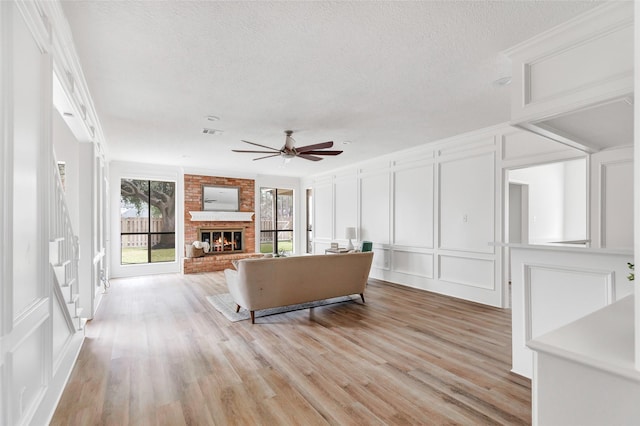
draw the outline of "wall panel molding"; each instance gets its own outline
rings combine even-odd
[[[13,200],[14,177],[12,127],[13,117],[12,78],[10,57],[12,53],[9,48],[10,44],[3,42],[0,46],[0,106],[0,151],[0,167],[3,171],[0,175],[0,187],[3,197],[3,202],[0,206],[0,296],[0,337],[9,334],[13,326],[13,271],[13,210],[12,203],[4,202],[6,200]],[[12,39],[13,4],[9,2],[0,2],[0,39],[4,41]],[[4,417],[0,417],[1,424]]]
[[[633,220],[633,201],[624,184],[633,180],[634,165],[632,160],[621,160],[600,163],[600,189],[601,211],[599,225],[601,247],[633,247],[633,238],[631,232]]]
[[[505,300],[499,275],[501,260],[490,242],[495,241],[501,213],[495,210],[502,207],[501,179],[502,134],[518,132],[512,126],[501,124],[388,155],[321,175],[306,178],[316,195],[324,199],[328,184],[338,194],[343,181],[346,186],[355,172],[357,179],[358,241],[369,240],[374,242],[374,260],[370,277],[501,307]],[[460,238],[457,244],[437,244],[453,234],[444,235],[441,223],[460,213],[442,204],[453,195],[462,203],[469,220],[464,226],[461,215],[447,230],[456,233]],[[332,206],[314,199],[315,216],[332,218],[334,239],[342,242],[336,219],[342,212],[335,197]],[[322,253],[333,239],[321,233],[314,236],[314,253]],[[442,180],[442,168],[453,172],[454,180]],[[467,276],[462,267],[479,268],[479,273]],[[468,234],[470,228],[476,230]]]
[[[395,272],[407,274],[431,279],[434,278],[434,257],[432,253],[422,253],[406,250],[392,249],[392,270]]]
[[[524,269],[525,325],[525,336],[526,342],[530,340],[609,304],[616,300],[613,271],[597,270],[591,270],[578,267],[562,267],[554,265],[536,264],[523,264]],[[552,288],[547,283],[552,282],[563,281],[563,287]],[[555,323],[551,324],[544,320],[548,317],[554,317]],[[569,304],[573,306],[572,311],[562,308]],[[576,305],[584,305],[583,309],[576,309]],[[540,304],[540,299],[544,299],[547,303]],[[555,294],[556,298],[550,298],[549,294]]]
[[[633,198],[630,191],[633,186],[633,154],[634,150],[631,146],[621,148],[602,151],[591,156],[590,171],[590,235],[592,247],[629,248],[633,247],[633,238],[631,230],[633,229]]]
[[[447,255],[439,255],[438,259],[439,263],[439,279],[445,281],[457,284],[491,290],[496,289],[495,280],[495,271],[494,264],[495,260],[491,259],[486,259],[462,257]]]
[[[387,171],[384,173],[368,174],[360,177],[359,183],[360,203],[360,238],[363,240],[369,240],[379,244],[389,244],[391,231],[390,226],[392,215],[391,205],[392,201],[391,195],[392,175]]]
[[[448,146],[440,148],[437,152],[441,162],[446,161],[446,158],[451,157],[453,161],[458,158],[458,156],[468,157],[476,155],[481,155],[484,153],[494,151],[496,146],[496,135],[488,135],[480,138],[473,138],[466,140],[462,140],[458,142],[452,143]]]
[[[495,197],[499,196],[496,190],[496,170],[495,151],[441,162],[438,170],[439,194],[438,249],[483,253],[494,253],[496,249],[488,244],[495,240],[495,224],[496,220]],[[473,174],[473,179],[465,179],[469,174]]]
[[[334,198],[334,211],[333,232],[334,238],[346,241],[345,236],[345,231],[347,227],[355,227],[357,234],[356,241],[360,236],[361,231],[359,227],[358,212],[358,180],[355,174],[344,175],[340,180],[336,179],[333,184]]]
[[[358,175],[362,178],[366,177],[370,175],[386,174],[390,173],[392,168],[391,161],[378,161],[380,160],[371,162],[371,164],[367,163],[362,166],[358,169]]]
[[[393,174],[394,179],[392,190],[394,195],[393,200],[393,236],[392,240],[393,244],[430,248],[434,248],[435,169],[433,164],[426,164],[422,166],[397,170]]]
[[[75,53],[71,41],[60,50],[60,34],[69,29],[59,2],[34,1],[2,1],[0,5],[0,77],[1,113],[0,118],[0,188],[5,202],[0,211],[1,304],[0,331],[0,425],[45,424],[49,422],[84,340],[84,333],[73,330],[73,344],[67,340],[53,349],[53,334],[62,330],[68,332],[68,324],[53,321],[54,308],[68,309],[50,293],[54,284],[49,259],[49,242],[52,237],[50,219],[56,213],[50,211],[50,191],[53,175],[53,61],[60,61],[61,54],[71,58]],[[81,73],[73,76],[75,97],[83,91]],[[22,209],[20,220],[16,218],[15,205]],[[90,104],[85,100],[86,110]],[[100,127],[94,123],[94,130]]]
[[[413,157],[402,158],[392,161],[392,165],[391,167],[393,171],[397,171],[407,169],[419,168],[428,165],[435,163],[435,153],[436,152],[432,151],[423,155],[417,155]]]
[[[384,248],[378,248],[374,247],[373,252],[374,252],[374,256],[372,264],[372,268],[388,271],[390,270],[390,266],[391,250]]]

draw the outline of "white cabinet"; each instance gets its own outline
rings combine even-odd
[[[512,94],[511,123],[588,152],[595,152],[615,146],[633,144],[633,73],[634,47],[633,2],[610,2],[508,50],[504,53],[512,59]]]

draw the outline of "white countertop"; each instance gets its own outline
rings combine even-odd
[[[528,342],[527,346],[536,351],[553,355],[617,375],[640,383],[640,371],[635,369],[634,356],[634,296],[630,295],[618,301],[567,325],[532,340]]]

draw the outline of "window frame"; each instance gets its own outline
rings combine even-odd
[[[176,193],[178,186],[176,181],[172,180],[166,180],[143,178],[130,178],[120,177],[120,185],[123,180],[136,181],[146,181],[148,185],[149,191],[147,195],[147,232],[122,232],[122,216],[120,216],[120,266],[125,267],[135,265],[153,265],[170,263],[177,261],[178,254],[176,240],[176,216],[174,216],[174,231],[151,231],[152,227],[151,182],[173,183],[174,187],[174,211],[176,211],[177,203]],[[123,263],[122,254],[123,245],[122,244],[122,237],[129,235],[145,235],[147,238],[147,261],[143,263]],[[152,236],[159,235],[174,235],[174,255],[173,260],[159,261],[152,261],[152,243],[151,245]],[[120,198],[122,201],[122,191],[120,191]]]
[[[271,234],[272,236],[273,246],[272,253],[277,255],[280,251],[278,245],[278,232],[291,232],[291,238],[292,244],[291,253],[295,252],[295,234],[294,230],[295,224],[295,211],[294,207],[295,203],[295,190],[287,188],[264,187],[260,187],[260,215],[259,219],[260,227],[259,232],[260,236],[259,245],[261,253],[262,239],[262,235],[267,234]],[[274,198],[276,205],[275,214],[275,218],[273,218],[275,225],[275,229],[263,230],[262,227],[262,193],[266,190],[270,190],[274,191]],[[291,206],[291,228],[280,229],[278,225],[279,219],[277,205],[278,195],[278,191],[283,191],[290,192],[292,201]]]

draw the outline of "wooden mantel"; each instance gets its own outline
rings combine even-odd
[[[236,221],[251,222],[254,212],[237,212],[215,211],[190,211],[191,219],[193,221]]]

